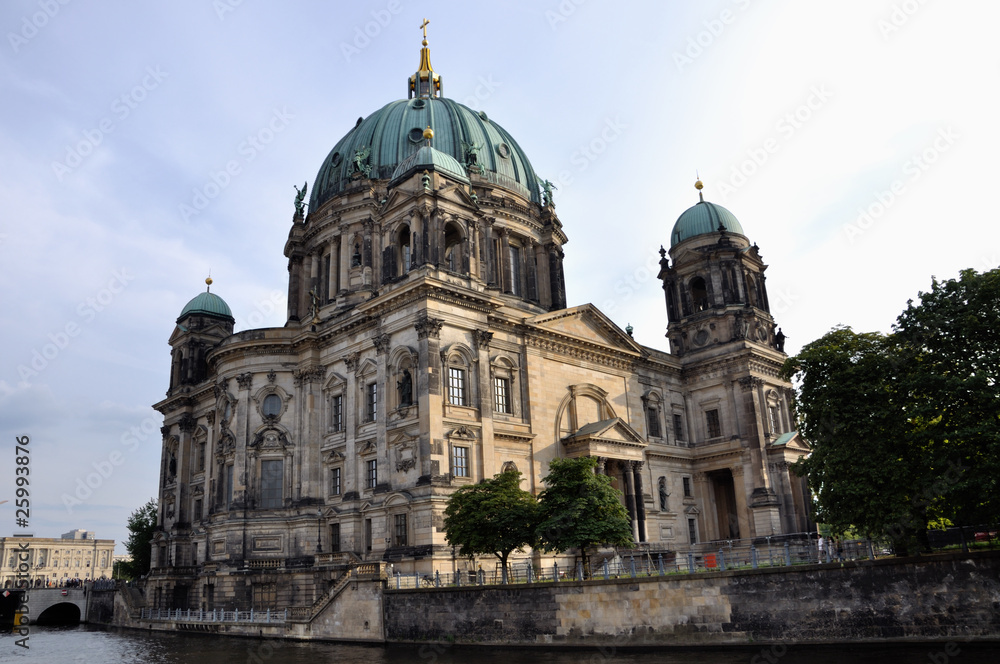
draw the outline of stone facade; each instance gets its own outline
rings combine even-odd
[[[562,246],[568,241],[547,190],[542,193],[523,155],[497,124],[426,89],[404,104],[415,115],[432,106],[482,130],[467,141],[415,127],[406,136],[414,152],[393,170],[366,148],[343,157],[335,150],[321,169],[308,214],[299,198],[284,251],[289,271],[287,322],[284,327],[239,331],[222,298],[204,292],[185,308],[170,339],[173,360],[167,397],[155,406],[164,416],[158,531],[154,542],[151,596],[157,606],[183,608],[304,606],[323,593],[348,566],[362,561],[389,560],[398,571],[449,572],[467,565],[444,540],[443,511],[452,491],[512,467],[524,473],[524,488],[537,494],[552,458],[594,455],[624,497],[636,540],[654,551],[677,551],[706,541],[808,532],[805,485],[787,467],[808,449],[794,432],[788,406],[790,385],[777,376],[785,356],[776,343],[759,253],[740,232],[703,235],[680,241],[661,262],[670,322],[671,353],[641,346],[591,304],[566,308]],[[370,119],[360,123],[339,145],[369,131],[388,131]],[[382,134],[367,141],[402,142],[405,137]],[[518,181],[502,169],[519,158]],[[712,291],[692,289],[706,280],[720,285]]]

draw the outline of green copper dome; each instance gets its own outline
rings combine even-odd
[[[392,175],[391,182],[418,170],[434,170],[438,172],[447,174],[467,184],[469,182],[466,168],[453,157],[430,146],[425,145],[405,159],[397,166]]]
[[[723,206],[704,201],[700,201],[680,215],[675,224],[671,233],[671,248],[685,240],[700,235],[718,233],[720,224],[727,232],[744,235],[742,226],[733,214]]]
[[[362,120],[336,144],[319,169],[311,194],[310,210],[316,210],[325,202],[348,188],[353,181],[365,177],[384,180],[391,179],[399,165],[427,145],[422,133],[429,126],[433,131],[433,149],[451,157],[464,170],[479,174],[490,182],[519,194],[525,198],[540,204],[539,180],[525,154],[510,134],[486,116],[450,99],[432,96],[422,96],[392,102]]]
[[[198,295],[187,303],[183,309],[178,319],[179,320],[190,314],[196,314],[211,315],[230,319],[234,321],[230,308],[222,298],[212,293],[206,291]]]

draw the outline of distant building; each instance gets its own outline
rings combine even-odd
[[[115,541],[110,539],[96,539],[92,531],[76,530],[64,534],[59,538],[39,538],[28,536],[0,537],[0,561],[4,561],[0,573],[0,579],[4,588],[14,587],[21,577],[19,570],[23,559],[21,555],[26,550],[21,546],[27,544],[28,566],[27,577],[33,586],[58,585],[73,579],[84,581],[112,577],[112,563]]]
[[[154,405],[164,416],[157,524],[148,594],[156,606],[186,608],[309,605],[352,563],[387,560],[400,572],[445,573],[465,564],[444,538],[444,508],[453,491],[510,468],[524,473],[524,488],[538,494],[551,459],[591,455],[622,495],[636,541],[654,553],[719,547],[705,542],[809,532],[807,487],[788,467],[807,451],[790,414],[791,385],[780,377],[784,340],[770,312],[762,256],[730,211],[702,200],[664,226],[661,271],[671,352],[642,346],[590,303],[567,308],[563,263],[566,234],[553,206],[551,183],[538,177],[517,141],[485,114],[443,97],[424,41],[419,70],[408,80],[408,98],[390,103],[358,122],[332,149],[314,180],[306,213],[305,191],[298,196],[284,253],[288,260],[288,312],[284,327],[235,331],[229,305],[215,293],[201,292],[182,309],[170,338],[171,360],[167,398]],[[607,210],[601,233],[628,233],[628,221]],[[608,255],[592,269],[605,272],[616,258]],[[645,176],[658,187],[653,156]]]
[[[61,539],[94,539],[94,532],[81,529],[70,531],[61,535]]]

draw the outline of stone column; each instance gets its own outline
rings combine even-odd
[[[526,286],[525,298],[536,302],[540,301],[539,288],[537,273],[537,250],[538,244],[533,239],[529,239],[526,244],[523,250],[523,259],[526,267],[525,271],[527,287]]]
[[[491,286],[496,286],[498,281],[496,273],[496,258],[494,254],[493,230],[492,229],[493,221],[490,217],[484,220],[484,258],[486,265],[483,276],[484,281]]]
[[[339,237],[335,237],[330,239],[328,243],[330,259],[330,267],[328,276],[327,291],[327,300],[335,300],[338,292],[337,284],[339,273]]]
[[[341,228],[340,243],[340,254],[338,263],[339,267],[339,287],[338,296],[345,294],[350,290],[350,283],[349,272],[351,261],[351,239],[346,226]]]
[[[538,298],[541,305],[547,308],[551,308],[552,304],[551,285],[548,256],[544,246],[540,244],[535,244],[533,248],[534,250],[534,258],[536,265],[536,278]]]
[[[289,260],[289,284],[287,298],[288,319],[298,320],[300,316],[302,269],[303,256],[298,255],[293,255]]]
[[[501,254],[499,262],[501,269],[501,274],[498,280],[502,292],[507,293],[513,291],[512,276],[512,268],[510,264],[509,237],[509,230],[505,228],[500,231],[501,242],[500,249]]]
[[[418,336],[418,369],[416,379],[418,410],[420,422],[419,458],[421,476],[417,482],[425,481],[429,483],[431,476],[441,474],[440,459],[432,459],[433,454],[441,455],[445,454],[443,435],[443,404],[440,347],[440,331],[444,320],[429,317],[424,313],[417,320],[414,326]]]
[[[622,462],[623,476],[623,480],[625,491],[625,497],[627,510],[630,518],[633,534],[633,540],[638,543],[640,541],[636,508],[636,500],[634,491],[633,474],[629,462]]]
[[[190,522],[189,489],[193,451],[192,435],[196,427],[196,419],[191,415],[185,412],[181,417],[178,423],[180,433],[177,454],[177,464],[175,482],[175,522]]]
[[[392,477],[387,446],[386,425],[388,420],[389,393],[392,388],[388,376],[389,349],[391,340],[390,335],[377,330],[373,340],[377,361],[376,379],[378,387],[378,398],[376,422],[376,454],[378,470],[378,485],[387,484]]]
[[[646,542],[645,511],[644,500],[642,486],[642,477],[641,473],[643,465],[642,461],[632,461],[631,466],[633,477],[635,493],[635,507],[636,505],[635,519],[637,526],[638,537],[637,542]]]
[[[357,500],[362,485],[358,470],[356,436],[358,417],[358,404],[359,388],[356,373],[359,365],[360,355],[357,351],[349,354],[344,358],[346,383],[344,387],[343,418],[343,424],[346,434],[345,459],[342,474],[343,489],[345,501],[351,498]]]
[[[715,514],[714,505],[714,496],[710,494],[710,490],[709,485],[710,481],[706,472],[697,472],[693,474],[694,488],[694,494],[698,503],[701,507],[700,514],[700,540],[705,541],[719,539],[717,519],[711,519],[709,512],[713,515]]]
[[[475,330],[473,334],[474,346],[477,353],[476,366],[472,368],[478,374],[480,420],[481,424],[481,465],[479,477],[472,477],[478,480],[492,478],[497,472],[493,438],[493,428],[494,396],[492,387],[492,370],[489,353],[493,333],[486,330]],[[515,397],[511,394],[510,399]]]

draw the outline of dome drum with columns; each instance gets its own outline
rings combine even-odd
[[[230,307],[214,293],[201,293],[185,306],[170,338],[172,361],[167,396],[154,406],[164,415],[158,530],[154,539],[151,601],[161,608],[242,608],[258,600],[308,613],[333,580],[361,563],[390,562],[401,572],[443,576],[494,562],[458,560],[443,531],[444,509],[451,492],[510,468],[523,472],[523,488],[538,494],[551,459],[592,455],[619,491],[642,552],[669,557],[680,551],[715,551],[718,540],[809,533],[808,491],[788,466],[809,449],[796,432],[789,407],[790,387],[779,375],[783,359],[767,302],[763,261],[733,214],[703,199],[679,218],[660,253],[670,352],[641,345],[590,303],[567,307],[563,269],[564,234],[551,200],[551,185],[538,177],[515,140],[488,117],[440,96],[441,78],[432,68],[425,38],[418,71],[407,81],[408,99],[391,103],[361,121],[338,142],[319,170],[308,208],[300,191],[284,252],[288,262],[288,309],[284,327],[236,331]],[[573,564],[579,552],[527,551],[517,562]],[[247,594],[267,586],[266,598]]]

